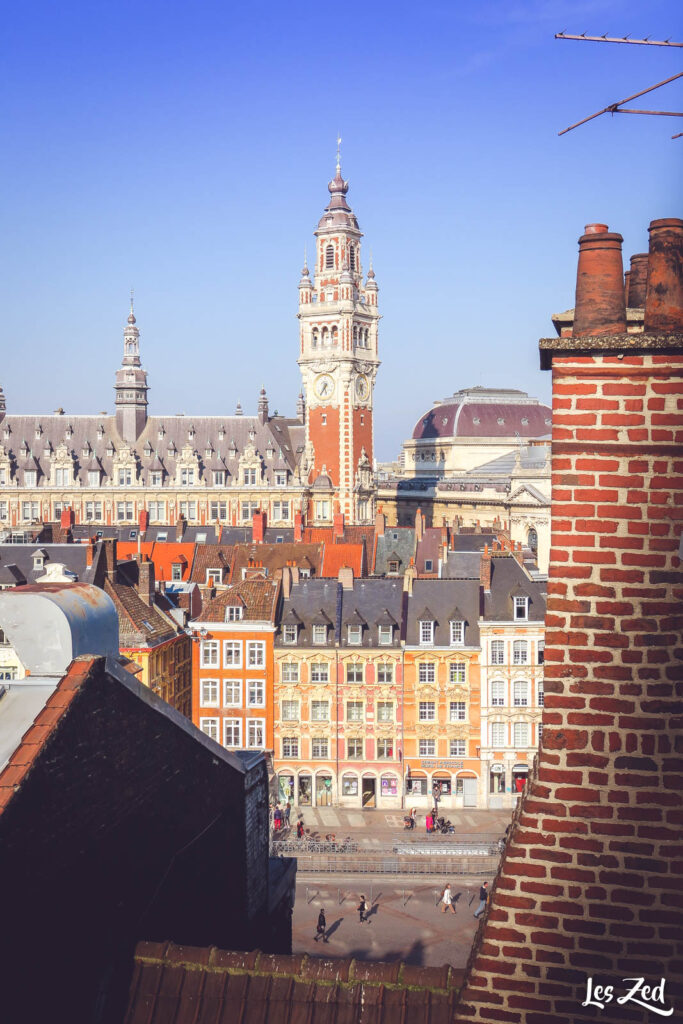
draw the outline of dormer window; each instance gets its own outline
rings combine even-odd
[[[435,624],[433,620],[423,620],[425,619],[419,621],[419,628],[420,646],[433,645],[434,641],[434,626]]]
[[[243,609],[241,605],[228,605],[225,609],[225,622],[232,622],[241,621],[243,617]]]
[[[36,552],[33,557],[33,567],[34,571],[42,570],[44,567],[44,556],[41,552]]]
[[[181,486],[190,486],[194,485],[194,469],[190,468],[181,468],[180,475],[180,480]]]
[[[378,640],[380,645],[391,645],[393,637],[393,629],[391,625],[380,625],[378,628]]]
[[[388,564],[388,569],[389,573],[399,573],[399,560],[390,560]]]
[[[450,641],[451,645],[460,645],[464,644],[465,623],[461,620],[451,620],[450,625]]]
[[[102,425],[99,425],[97,429],[97,439],[99,440],[103,439],[104,435],[104,429]]]
[[[327,640],[327,626],[323,624],[314,624],[312,628],[312,640],[313,644],[320,645],[325,644]]]
[[[349,645],[360,645],[362,640],[362,627],[359,625],[349,625],[347,628],[347,638]]]
[[[171,572],[171,580],[175,582],[182,581],[183,568],[183,564],[179,562],[175,563],[172,563]]]
[[[518,595],[514,597],[514,619],[517,621],[528,619],[528,608],[529,598],[524,595]]]
[[[42,429],[40,425],[41,424],[38,424],[35,430],[35,435],[36,439],[40,438],[42,434]]]
[[[208,569],[206,575],[206,580],[207,586],[216,586],[221,584],[222,580],[222,571],[220,568],[216,569]]]
[[[296,644],[297,640],[297,628],[296,624],[287,624],[283,626],[283,643],[288,644]]]
[[[24,485],[27,487],[35,487],[37,484],[37,471],[33,470],[29,470],[24,472]]]
[[[325,251],[325,269],[334,269],[334,246],[331,244],[327,244]]]
[[[225,484],[225,471],[213,471],[213,487],[223,487]]]

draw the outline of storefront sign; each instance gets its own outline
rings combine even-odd
[[[441,769],[446,770],[459,770],[464,768],[464,762],[459,760],[445,760],[427,759],[420,761],[420,767],[429,770],[437,770]]]

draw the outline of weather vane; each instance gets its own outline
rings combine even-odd
[[[338,171],[340,168],[340,150],[342,139],[340,135],[338,135],[337,140],[337,158],[336,165]]]

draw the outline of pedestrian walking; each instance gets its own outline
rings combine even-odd
[[[428,834],[432,831],[433,825],[433,817],[430,811],[426,816],[425,824],[426,828],[426,833]]]
[[[488,899],[488,882],[485,881],[480,888],[480,895],[479,893],[480,902],[477,909],[474,913],[474,917],[477,918],[484,912]]]
[[[442,893],[440,902],[442,906],[442,912],[445,913],[450,909],[455,915],[456,911],[453,901],[453,896],[450,885],[447,883]]]
[[[288,799],[285,805],[284,812],[284,820],[286,827],[290,827],[291,803],[289,799]]]
[[[324,911],[321,907],[318,917],[315,940],[317,942],[320,937],[322,936],[324,942],[327,942],[326,934],[326,920]]]
[[[301,840],[304,836],[304,828],[303,819],[298,819],[296,827],[296,831],[297,839]]]
[[[416,825],[417,810],[414,806],[410,812],[410,829],[413,831]]]
[[[359,923],[367,922],[367,917],[368,905],[364,894],[361,894],[360,896],[358,908],[359,916]]]

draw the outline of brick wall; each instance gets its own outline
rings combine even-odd
[[[623,979],[643,977],[650,987],[666,979],[662,1009],[675,1008],[669,1020],[683,1015],[682,859],[680,840],[683,817],[683,646],[681,639],[683,584],[679,548],[683,510],[683,332],[556,340],[550,344],[553,378],[552,542],[546,640],[544,732],[536,769],[518,809],[486,918],[475,943],[455,1020],[538,1024],[592,1020],[604,1022],[650,1021],[658,1017],[644,1006],[616,1003],[634,984]],[[595,984],[613,986],[612,1001],[583,1008],[589,976]]]

